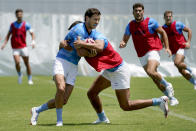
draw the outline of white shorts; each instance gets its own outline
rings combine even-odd
[[[183,48],[178,49],[178,50],[175,55],[174,53],[172,56],[172,60],[174,61],[176,56],[176,54],[183,55],[185,57],[187,53],[187,49],[181,49]]]
[[[139,57],[140,62],[142,66],[145,66],[148,62],[148,60],[155,60],[159,62],[160,64],[160,55],[159,51],[153,50],[154,51],[150,51],[146,53],[143,57]]]
[[[126,89],[130,88],[130,71],[128,65],[124,62],[122,66],[119,67],[116,71],[112,72],[105,70],[103,71],[102,76],[111,82],[112,89],[116,90],[119,89]]]
[[[18,49],[13,49],[13,55],[25,56],[29,56],[28,48],[26,47]]]
[[[60,74],[64,75],[65,80],[66,84],[69,84],[74,86],[76,77],[78,72],[78,66],[66,60],[56,57],[56,58],[53,68],[53,76],[58,75],[56,74]]]

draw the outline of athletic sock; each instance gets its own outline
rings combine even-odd
[[[186,70],[190,72],[191,74],[192,72],[191,68],[187,67],[186,66]]]
[[[101,121],[102,121],[106,120],[106,116],[104,111],[100,112],[102,113],[97,113],[98,116]]]
[[[48,110],[48,104],[46,103],[38,107],[36,107],[36,112],[38,113]]]
[[[57,119],[57,123],[60,122],[62,122],[62,108],[58,108],[57,110],[56,108]]]
[[[17,72],[18,76],[21,76],[23,74],[21,72]]]
[[[162,80],[161,79],[160,84],[164,85],[164,87],[170,86],[169,85],[169,84],[163,77]]]
[[[162,101],[161,98],[153,98],[152,101],[152,105],[155,106],[160,105],[161,101]]]
[[[166,90],[162,93],[164,93],[164,95],[168,96],[168,92]]]
[[[28,80],[32,80],[32,75],[28,75]]]
[[[192,83],[194,85],[196,85],[196,81],[192,76],[189,80],[191,84]]]

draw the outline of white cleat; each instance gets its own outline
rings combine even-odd
[[[31,123],[30,124],[35,126],[36,124],[37,126],[37,122],[39,114],[39,113],[36,112],[36,107],[33,107],[31,110],[32,117],[31,118]]]
[[[58,127],[63,126],[63,122],[57,122],[56,125]]]
[[[174,96],[174,92],[173,87],[171,83],[169,83],[169,84],[166,88],[167,94],[168,92],[168,97],[171,98]]]
[[[167,96],[163,96],[161,97],[162,101],[160,104],[160,109],[164,112],[165,118],[167,118],[169,110],[168,107],[168,97]]]
[[[98,124],[102,123],[109,124],[110,122],[108,118],[105,119],[107,120],[102,121],[98,118],[97,120],[92,123],[93,124]]]
[[[28,84],[31,85],[33,85],[34,84],[32,80],[28,80]]]
[[[22,79],[23,75],[21,74],[22,75],[18,76],[18,84],[22,84]]]
[[[196,85],[194,85],[194,90],[196,90]]]
[[[173,96],[170,100],[170,106],[174,106],[179,104],[179,101],[174,97]]]

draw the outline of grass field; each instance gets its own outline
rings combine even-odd
[[[180,103],[177,107],[170,107],[170,112],[169,117],[165,119],[162,112],[157,107],[153,107],[131,112],[125,112],[121,110],[117,102],[114,92],[111,88],[107,89],[100,95],[102,99],[104,109],[112,124],[93,125],[90,123],[97,119],[97,117],[87,98],[86,93],[95,78],[93,77],[77,77],[75,88],[71,97],[68,103],[63,110],[63,117],[64,127],[55,127],[56,119],[56,114],[55,110],[49,110],[40,114],[38,124],[37,126],[33,126],[29,125],[31,116],[30,111],[31,107],[41,105],[51,98],[53,98],[56,90],[53,82],[49,76],[37,76],[33,77],[35,85],[31,86],[27,85],[26,79],[24,77],[23,84],[19,85],[17,83],[17,77],[0,77],[0,131],[46,131],[50,130],[52,131],[56,130],[71,131],[196,131],[196,91],[193,90],[193,86],[186,81],[182,77],[170,78],[165,78],[174,85],[176,97],[179,99]],[[162,95],[149,78],[131,78],[131,99],[145,99],[154,97],[158,97]]]

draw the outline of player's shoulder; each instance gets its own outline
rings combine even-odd
[[[146,17],[149,18],[149,22],[152,23],[158,23],[157,20],[154,19],[154,18]]]
[[[179,26],[184,25],[184,23],[180,21],[176,21],[176,25]]]

